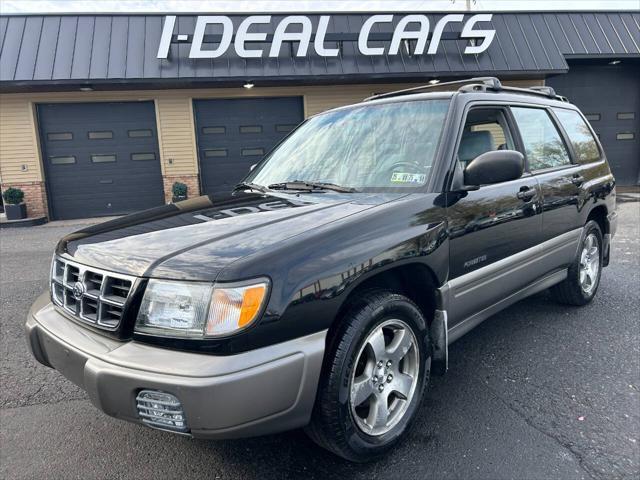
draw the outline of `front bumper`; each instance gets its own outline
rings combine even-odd
[[[136,407],[136,396],[142,390],[157,390],[175,395],[182,404],[191,436],[218,439],[263,435],[296,428],[307,425],[313,407],[324,351],[326,331],[267,347],[230,356],[216,356],[176,351],[150,346],[133,341],[121,342],[95,333],[70,320],[52,305],[47,294],[43,294],[32,306],[26,324],[27,339],[30,350],[39,362],[56,369],[87,392],[93,404],[108,415],[128,421],[143,423]]]

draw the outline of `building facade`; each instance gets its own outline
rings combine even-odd
[[[181,15],[114,15],[0,16],[0,181],[3,190],[12,185],[24,190],[29,215],[63,219],[121,214],[170,202],[173,182],[186,183],[190,196],[202,193],[215,195],[238,182],[255,163],[305,118],[333,107],[354,103],[374,94],[417,85],[476,76],[497,76],[506,84],[521,86],[548,84],[581,108],[600,137],[620,186],[640,184],[640,12],[496,13],[472,12],[463,14],[403,14]]]

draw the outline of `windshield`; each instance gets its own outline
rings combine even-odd
[[[295,181],[328,183],[361,190],[372,188],[389,189],[419,187],[425,184],[428,178],[449,103],[449,99],[420,100],[362,106],[334,111],[311,118],[294,132],[253,172],[245,180],[263,186]]]

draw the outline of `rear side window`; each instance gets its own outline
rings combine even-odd
[[[513,107],[512,111],[518,125],[524,145],[529,167],[533,171],[559,167],[571,164],[569,154],[561,136],[546,110],[536,108],[520,107]]]
[[[557,108],[554,111],[570,140],[579,163],[583,164],[598,161],[600,158],[600,153],[596,142],[588,126],[579,113],[575,111]]]

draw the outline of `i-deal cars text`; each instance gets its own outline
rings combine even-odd
[[[212,16],[198,16],[193,34],[178,33],[174,35],[176,16],[165,16],[157,57],[161,59],[168,59],[171,42],[191,42],[188,58],[217,58],[223,56],[232,47],[240,58],[279,57],[284,42],[296,42],[295,56],[306,57],[312,43],[316,54],[322,57],[337,57],[341,50],[334,45],[342,39],[327,33],[331,15],[320,15],[315,31],[309,16],[302,15],[289,15],[279,21],[272,36],[259,28],[272,22],[272,15],[255,15],[245,18],[234,32],[233,21],[229,16],[216,15]],[[449,14],[442,17],[433,27],[433,32],[429,41],[431,23],[428,16],[421,14],[412,14],[401,17],[394,29],[389,47],[369,45],[375,39],[372,30],[390,26],[396,16],[389,14],[371,15],[364,23],[357,38],[357,47],[360,53],[367,56],[398,55],[402,44],[410,55],[435,54],[446,27],[456,24],[462,24],[459,39],[469,39],[469,43],[464,49],[464,54],[479,54],[488,49],[495,35],[495,29],[475,29],[477,23],[491,21],[493,14],[475,14],[464,20],[464,14]],[[211,39],[207,42],[205,38],[208,27],[220,33],[210,34]],[[270,42],[270,47],[264,50],[257,44]]]

